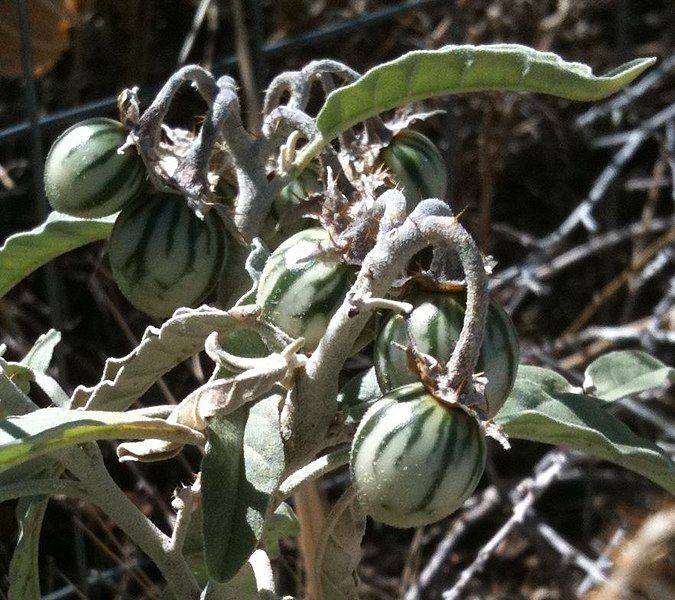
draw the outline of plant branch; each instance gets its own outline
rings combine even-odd
[[[523,523],[535,501],[547,490],[551,483],[556,480],[567,465],[567,456],[563,453],[559,452],[551,454],[549,464],[532,478],[522,482],[517,491],[522,494],[522,499],[514,505],[512,515],[490,540],[480,550],[473,563],[462,572],[458,580],[451,589],[443,593],[443,600],[455,600],[463,597],[465,588],[472,577],[483,569],[492,554],[515,527]]]
[[[467,284],[467,307],[462,333],[449,362],[450,374],[449,383],[458,392],[467,385],[469,390],[482,339],[488,303],[487,279],[482,260],[472,239],[452,215],[447,205],[439,200],[425,200],[419,204],[410,216],[398,227],[392,229],[378,240],[366,257],[356,281],[347,297],[329,323],[326,333],[307,363],[304,374],[299,377],[296,393],[289,394],[282,412],[282,435],[285,440],[290,469],[304,464],[318,451],[320,444],[336,414],[337,404],[338,375],[358,336],[370,317],[370,313],[354,311],[353,299],[364,297],[385,297],[392,283],[404,269],[412,256],[427,246],[456,246],[466,274]]]
[[[65,465],[81,482],[86,488],[93,502],[115,522],[153,561],[157,566],[177,599],[198,598],[200,590],[191,570],[180,552],[172,549],[172,540],[158,529],[150,520],[145,517],[129,498],[117,485],[105,468],[98,447],[94,445],[87,445],[86,450],[78,448],[68,452],[63,461]]]
[[[284,480],[279,487],[278,492],[278,500],[281,501],[293,494],[297,489],[305,483],[316,479],[348,463],[349,459],[350,448],[346,446],[319,457],[304,467],[298,470]]]

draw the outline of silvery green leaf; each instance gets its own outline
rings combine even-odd
[[[107,239],[112,230],[116,215],[93,219],[81,219],[53,211],[44,223],[30,231],[15,234],[9,237],[0,249],[0,298],[4,295],[23,279],[38,268],[65,253],[92,242]]]
[[[586,101],[602,99],[622,89],[654,63],[655,58],[642,58],[631,61],[600,76],[595,76],[587,65],[565,61],[554,53],[538,51],[518,44],[445,46],[437,50],[422,50],[410,52],[394,60],[374,67],[353,83],[331,92],[317,117],[317,125],[323,140],[329,141],[354,125],[387,110],[416,101],[437,96],[477,91],[502,90],[544,93],[569,99]]]
[[[195,309],[180,309],[159,328],[152,326],[147,328],[140,343],[131,353],[121,358],[107,359],[100,382],[92,387],[78,387],[72,397],[72,406],[77,407],[86,406],[86,409],[125,410],[151,387],[159,378],[185,360],[203,349],[206,338],[213,332],[225,332],[238,326],[244,317],[239,314],[237,309],[226,311],[205,306]]]
[[[494,419],[511,438],[518,438],[572,448],[627,468],[651,480],[670,492],[675,494],[675,464],[652,442],[635,434],[621,421],[606,411],[606,402],[594,397],[565,391],[565,381],[554,373],[546,370],[521,367],[513,389],[506,402]]]
[[[115,412],[93,411],[78,411],[54,407],[36,410],[27,414],[9,417],[0,422],[0,472],[45,454],[71,446],[102,439],[163,439],[183,444],[203,445],[203,435],[184,426],[168,423],[163,420]]]
[[[586,392],[605,401],[609,402],[655,388],[666,386],[675,382],[675,370],[654,357],[644,352],[635,350],[625,350],[607,353],[594,360],[588,367],[585,373],[584,388]]]
[[[220,582],[227,581],[239,571],[254,551],[263,536],[264,522],[271,494],[276,487],[284,469],[284,453],[279,428],[278,408],[281,396],[271,395],[252,406],[246,405],[223,417],[216,416],[211,423],[207,447],[202,467],[202,493],[204,517],[204,536],[207,565],[211,579]]]

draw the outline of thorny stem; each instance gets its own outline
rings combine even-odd
[[[449,375],[448,386],[457,393],[473,391],[472,379],[482,340],[488,305],[487,278],[479,251],[470,236],[452,215],[447,205],[439,200],[425,200],[419,204],[410,216],[400,225],[378,240],[375,246],[367,255],[351,292],[331,320],[324,336],[307,363],[304,374],[299,377],[296,392],[288,396],[282,411],[282,435],[285,441],[290,470],[303,465],[317,452],[336,414],[337,404],[338,375],[354,343],[370,316],[366,311],[353,316],[353,305],[349,298],[371,294],[374,298],[383,296],[414,254],[429,245],[450,245],[456,247],[466,275],[467,291],[467,305],[462,332],[448,364]]]
[[[293,164],[293,172],[294,174],[302,172],[310,163],[313,159],[317,157],[329,142],[319,132],[319,135],[310,141],[298,154]]]
[[[291,94],[287,105],[292,108],[297,108],[304,111],[308,103],[312,84],[318,79],[327,91],[326,82],[327,76],[331,75],[336,76],[349,84],[359,77],[359,73],[347,66],[337,61],[326,59],[327,60],[312,61],[300,71],[282,73],[273,80],[267,90],[263,111],[266,115],[279,106],[282,98],[286,93]]]
[[[156,156],[155,149],[159,145],[162,125],[174,96],[180,87],[187,81],[192,81],[210,108],[218,90],[213,77],[208,71],[196,65],[189,65],[180,69],[172,75],[157,95],[155,99],[141,117],[137,129],[137,138],[142,157],[147,161],[153,162]]]
[[[318,134],[315,121],[308,115],[300,110],[287,107],[280,107],[273,110],[265,120],[263,127],[263,134],[268,141],[268,145],[273,147],[272,143],[280,132],[286,136],[293,131],[299,131],[306,140],[313,140]],[[354,189],[351,183],[344,173],[335,150],[328,145],[325,149],[325,161],[327,166],[331,167],[334,177],[337,177],[341,187],[344,191],[350,191]],[[273,194],[277,194],[292,176],[298,176],[298,171],[291,173],[277,173],[271,185]],[[266,154],[270,152],[268,148]]]
[[[234,221],[245,241],[250,242],[257,232],[258,228],[272,201],[266,174],[264,161],[261,156],[259,144],[255,144],[245,129],[241,120],[238,97],[236,91],[236,84],[231,77],[221,77],[218,81],[219,92],[212,109],[214,124],[219,125],[218,129],[222,129],[222,134],[233,156],[236,167],[237,180],[239,192]]]
[[[349,84],[359,78],[359,73],[347,66],[337,61],[327,59],[327,60],[312,61],[300,71],[299,76],[293,81],[289,106],[298,108],[304,110],[308,105],[310,98],[311,87],[315,81],[321,81],[321,77],[329,74],[336,75]]]
[[[457,250],[465,274],[467,291],[466,311],[460,336],[447,366],[449,377],[448,385],[452,390],[459,390],[471,380],[480,351],[488,308],[488,294],[487,277],[480,253],[473,239],[459,223],[453,219],[455,227],[448,227],[447,218],[430,217],[424,221],[424,230],[430,237],[438,242],[445,239]]]
[[[325,96],[334,88],[334,79],[337,78],[346,83],[350,83],[358,79],[359,73],[346,65],[337,61],[327,59],[311,62],[300,71],[282,73],[273,80],[268,88],[265,98],[263,112],[266,116],[267,139],[271,141],[274,137],[274,131],[270,126],[275,114],[283,117],[283,121],[294,126],[303,133],[309,142],[300,155],[308,158],[301,163],[295,162],[289,178],[296,177],[326,148],[328,164],[339,178],[342,186],[349,190],[351,186],[338,164],[335,153],[323,139],[316,128],[316,121],[306,114],[305,110],[309,101],[312,85],[317,81],[321,83]],[[288,93],[290,97],[286,106],[280,106],[281,99]],[[277,178],[277,186],[288,178]],[[302,116],[301,120],[307,123],[298,122],[298,115]],[[311,155],[306,153],[311,147]],[[306,126],[310,123],[310,129]]]

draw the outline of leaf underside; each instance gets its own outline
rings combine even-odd
[[[317,117],[317,125],[323,138],[327,141],[354,125],[384,111],[416,101],[437,96],[469,92],[499,90],[545,93],[573,100],[589,101],[601,99],[616,92],[631,82],[655,62],[654,58],[635,59],[601,76],[593,75],[591,68],[584,64],[564,61],[556,54],[538,51],[516,44],[448,46],[437,50],[413,51],[399,58],[373,68],[353,83],[332,92],[327,98]]]

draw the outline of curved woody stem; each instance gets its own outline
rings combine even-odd
[[[471,237],[452,215],[447,205],[439,200],[422,201],[404,222],[379,238],[375,246],[367,255],[356,281],[346,299],[331,320],[324,336],[307,363],[304,374],[299,377],[296,393],[289,393],[282,411],[282,435],[285,440],[291,470],[300,467],[313,458],[333,421],[337,410],[338,375],[349,355],[350,350],[371,315],[364,312],[354,315],[354,298],[384,296],[393,282],[403,270],[413,255],[429,245],[437,246],[444,245],[456,247],[466,274],[467,288],[467,305],[462,333],[448,364],[450,385],[458,396],[473,391],[472,381],[483,335],[488,305],[487,278],[480,253]],[[396,202],[390,202],[395,211]]]
[[[325,93],[327,89],[327,82],[328,76],[336,77],[347,83],[353,82],[360,76],[358,72],[338,61],[326,59],[311,62],[299,71],[283,73],[274,78],[268,88],[264,103],[263,113],[266,115],[279,106],[285,94],[289,94],[288,107],[304,111],[308,104],[312,85],[316,80],[321,82]]]
[[[144,112],[139,121],[134,133],[141,155],[146,162],[153,164],[156,159],[156,149],[160,142],[161,133],[163,122],[169,110],[170,105],[179,88],[187,82],[192,82],[209,107],[211,106],[218,90],[214,78],[208,71],[197,65],[189,65],[180,69],[171,76],[156,96],[153,102]]]

